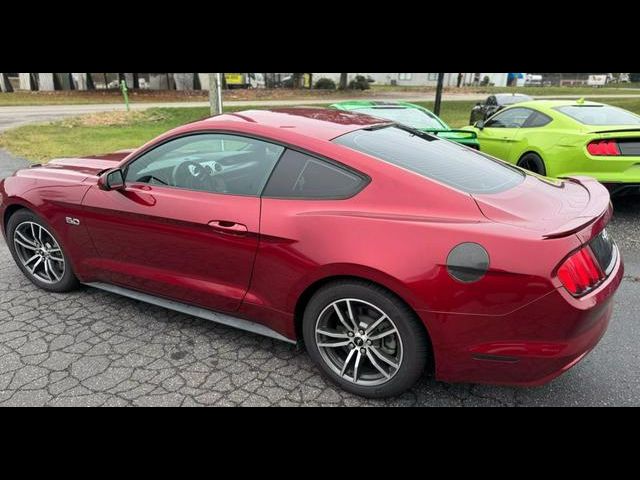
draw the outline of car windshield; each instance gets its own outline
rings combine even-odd
[[[640,124],[640,116],[620,108],[607,105],[570,105],[566,106],[556,107],[557,110],[579,122],[588,125],[636,125]]]
[[[357,130],[336,138],[332,141],[413,172],[427,178],[435,180],[468,193],[495,193],[507,190],[521,183],[526,176],[522,171],[503,162],[455,143],[398,125]]]
[[[415,108],[399,107],[371,107],[356,110],[357,113],[362,113],[400,123],[418,129],[448,129],[435,115]]]

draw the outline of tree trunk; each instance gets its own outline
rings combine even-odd
[[[292,88],[295,89],[300,88],[300,86],[302,75],[301,73],[293,73],[292,76]]]
[[[339,88],[341,90],[346,90],[347,88],[348,73],[340,73]]]
[[[441,102],[443,89],[444,77],[444,73],[438,73],[438,76],[436,93],[433,112],[436,115],[440,115]]]
[[[13,89],[8,77],[9,76],[5,73],[0,73],[0,91],[3,92],[8,93],[13,92]]]
[[[222,105],[220,91],[221,85],[218,84],[218,73],[209,73],[209,91],[210,111],[212,116],[222,113]],[[221,73],[220,76],[224,76]]]

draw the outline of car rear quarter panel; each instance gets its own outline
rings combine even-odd
[[[423,320],[439,313],[468,313],[480,312],[484,315],[502,315],[522,307],[556,288],[550,280],[552,271],[567,252],[578,245],[577,237],[544,241],[540,237],[513,227],[489,222],[480,212],[470,196],[393,167],[393,172],[384,172],[382,163],[377,171],[368,170],[372,178],[371,184],[353,198],[344,200],[307,200],[262,198],[261,237],[250,289],[245,298],[245,307],[274,312],[274,327],[291,338],[295,337],[293,317],[297,301],[304,292],[318,281],[339,276],[354,276],[379,283],[397,294],[415,310],[424,313]],[[446,259],[452,248],[463,242],[478,242],[490,252],[490,269],[481,281],[465,284],[453,279],[446,268]]]

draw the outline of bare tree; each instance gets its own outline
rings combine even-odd
[[[210,112],[212,116],[217,115],[222,113],[222,107],[221,82],[221,78],[224,74],[216,73],[209,73],[209,90]]]
[[[0,92],[7,92],[5,93],[13,92],[13,89],[8,77],[7,73],[0,73]]]
[[[344,90],[347,89],[348,73],[340,73],[339,88],[340,90]]]
[[[303,75],[302,73],[293,73],[292,76],[292,88],[296,89],[301,87],[301,86]]]

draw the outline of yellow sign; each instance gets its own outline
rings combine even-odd
[[[227,83],[227,84],[240,85],[244,83],[243,78],[243,74],[241,73],[225,73],[225,79]]]

